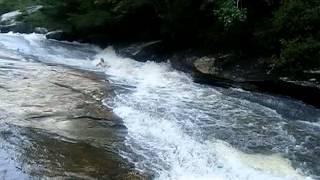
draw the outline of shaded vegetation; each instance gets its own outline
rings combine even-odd
[[[313,67],[320,67],[320,1],[316,0],[290,0],[288,1],[284,1],[281,7],[277,10],[273,19],[273,23],[275,30],[276,36],[280,41],[281,45],[279,55],[280,56],[278,64],[283,68],[293,71],[297,70],[300,71],[304,69],[309,69]]]
[[[40,0],[0,0],[0,13],[2,14],[11,11],[19,9],[23,9],[28,6],[36,4],[38,4],[42,1]]]
[[[110,42],[115,41],[143,41],[157,39],[163,39],[170,47],[181,48],[191,47],[206,49],[212,52],[234,52],[241,55],[256,57],[262,56],[269,57],[276,68],[290,72],[299,72],[305,69],[320,68],[320,59],[319,55],[320,49],[320,0],[206,0],[105,0],[16,0],[1,0],[1,13],[35,4],[45,5],[42,10],[29,16],[23,17],[24,21],[39,26],[43,26],[52,30],[61,29],[78,39],[82,38],[92,42],[97,39]]]

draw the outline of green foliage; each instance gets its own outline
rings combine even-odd
[[[283,4],[275,14],[274,19],[274,26],[276,30],[281,36],[281,38],[285,39],[294,38],[298,35],[311,35],[318,32],[320,28],[320,1],[316,0],[285,0]]]
[[[214,14],[218,17],[219,21],[223,23],[226,28],[228,28],[234,24],[239,22],[243,22],[246,20],[247,16],[247,10],[244,8],[240,8],[234,0],[221,0],[217,1],[217,6],[215,11],[214,9]]]
[[[313,68],[320,67],[320,7],[320,1],[316,0],[286,0],[275,14],[273,21],[274,28],[277,36],[280,39],[281,47],[277,64],[280,67],[285,67],[288,69],[293,69],[297,71],[300,71],[306,68]]]
[[[105,11],[97,10],[98,11],[90,12],[89,12],[85,14],[75,15],[71,15],[68,20],[69,20],[76,29],[89,29],[93,27],[99,27],[106,24],[111,22],[112,20],[112,16],[109,12]]]
[[[282,48],[279,60],[277,65],[282,68],[287,68],[288,70],[299,71],[310,68],[320,67],[320,41],[313,39],[313,37],[307,37],[309,38],[304,38],[302,39],[298,38],[293,40],[287,41],[282,41]]]
[[[158,7],[159,16],[161,19],[161,27],[162,33],[166,36],[171,39],[177,39],[181,40],[189,38],[190,41],[197,33],[199,26],[199,22],[201,22],[200,4],[199,1],[191,0],[174,0],[170,1],[163,1]]]
[[[79,37],[101,34],[117,39],[140,38],[164,39],[174,46],[195,46],[199,44],[204,48],[234,51],[242,51],[249,54],[255,52],[259,55],[267,55],[277,57],[276,65],[281,68],[294,69],[298,71],[305,68],[319,67],[320,21],[320,0],[257,0],[253,1],[243,0],[207,0],[203,1],[195,0],[0,0],[0,13],[6,12],[37,4],[44,5],[42,10],[31,15],[23,16],[22,20],[35,26],[42,26],[52,29],[61,29]]]
[[[0,14],[6,13],[12,11],[19,9],[23,9],[22,10],[26,7],[37,4],[41,1],[39,0],[0,0]]]

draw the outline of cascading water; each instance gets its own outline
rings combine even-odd
[[[5,34],[0,36],[0,46],[10,53],[28,58],[51,63],[62,64],[89,70],[104,71],[108,79],[114,88],[115,96],[111,99],[104,100],[105,105],[111,107],[116,114],[122,118],[128,130],[125,147],[120,150],[121,155],[134,164],[136,168],[142,171],[154,174],[154,178],[163,180],[172,179],[186,180],[191,179],[229,180],[238,179],[316,179],[319,172],[319,163],[309,162],[301,157],[310,156],[320,159],[315,151],[309,149],[320,148],[320,135],[316,134],[320,119],[320,110],[290,99],[243,91],[238,89],[227,89],[202,85],[194,83],[189,75],[172,69],[169,63],[139,62],[130,59],[117,56],[111,47],[101,51],[98,47],[73,43],[61,43],[47,40],[41,35],[31,35]],[[102,57],[105,63],[100,67],[96,66]],[[300,133],[304,130],[308,133]]]
[[[304,179],[304,177],[294,170],[287,161],[276,156],[266,161],[268,157],[262,155],[249,163],[243,159],[250,156],[236,150],[226,143],[215,138],[213,131],[217,128],[231,129],[240,126],[250,129],[250,125],[258,124],[256,128],[273,128],[274,136],[286,144],[277,144],[281,151],[285,151],[286,146],[295,144],[295,139],[284,130],[283,126],[285,119],[275,110],[267,107],[238,97],[227,96],[214,88],[193,83],[191,78],[186,74],[173,70],[168,63],[159,63],[150,62],[142,63],[119,57],[109,48],[97,56],[96,59],[105,58],[107,65],[106,74],[116,87],[117,95],[110,105],[114,110],[124,121],[129,131],[127,145],[135,154],[122,153],[135,162],[137,167],[142,170],[150,170],[156,172],[156,179]],[[264,159],[264,167],[256,168],[259,158]],[[263,126],[261,121],[271,121]],[[277,143],[270,137],[270,143]],[[279,168],[271,168],[275,165]]]

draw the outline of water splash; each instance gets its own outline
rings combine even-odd
[[[251,156],[236,150],[227,143],[210,138],[205,130],[211,127],[218,127],[231,128],[240,124],[236,122],[248,119],[253,122],[263,119],[273,121],[273,126],[278,127],[278,133],[288,145],[294,143],[294,138],[290,137],[282,127],[283,117],[274,110],[265,106],[245,100],[226,96],[213,88],[193,83],[191,77],[181,72],[176,71],[170,67],[169,63],[139,62],[117,56],[111,46],[96,56],[96,59],[103,59],[107,65],[105,69],[106,73],[116,87],[117,96],[112,101],[114,112],[123,119],[128,129],[127,145],[135,155],[123,152],[123,155],[135,162],[137,169],[152,171],[156,173],[156,179],[224,179],[306,179],[292,167],[289,162],[279,156]],[[263,167],[258,164],[265,160]],[[244,159],[250,160],[250,165]]]

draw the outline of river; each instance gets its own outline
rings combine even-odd
[[[290,98],[247,91],[240,89],[216,87],[194,83],[190,75],[172,69],[170,63],[140,62],[118,56],[112,47],[101,49],[93,45],[47,40],[43,35],[33,34],[0,34],[0,53],[18,57],[25,62],[39,62],[48,66],[57,64],[78,69],[91,71],[97,73],[103,74],[113,88],[113,96],[103,100],[104,105],[112,110],[115,114],[121,118],[127,130],[122,146],[117,146],[118,154],[126,161],[134,165],[136,170],[149,175],[151,179],[168,180],[229,180],[286,179],[290,180],[307,179],[320,179],[320,110],[304,103]],[[102,67],[97,65],[102,57],[105,62]],[[98,149],[103,151],[103,146]]]

